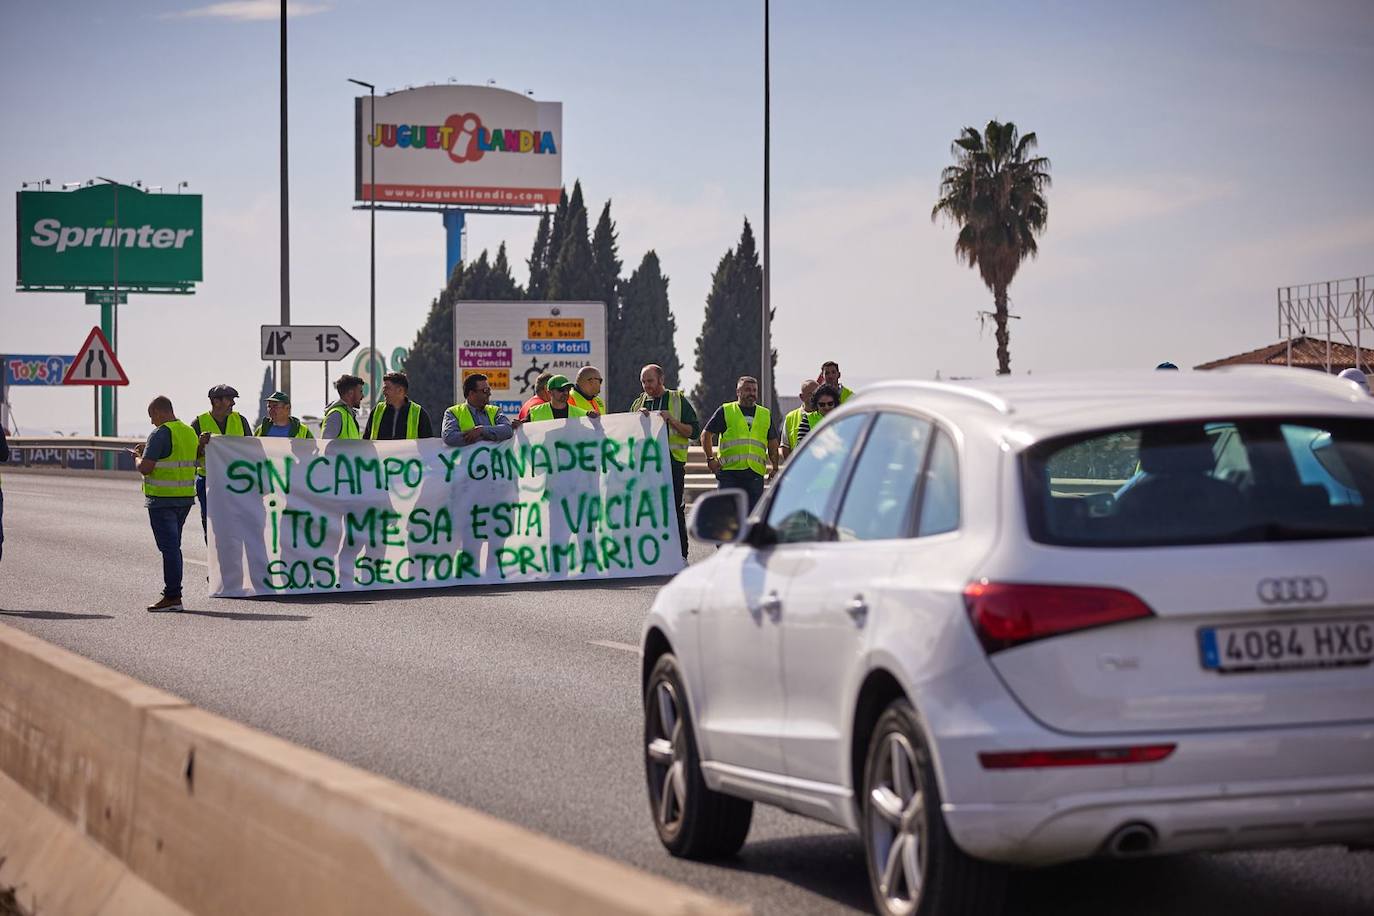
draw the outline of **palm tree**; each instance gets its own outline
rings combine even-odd
[[[1044,194],[1051,184],[1049,159],[1028,154],[1038,146],[1035,132],[1019,135],[1015,123],[991,120],[981,135],[975,128],[965,127],[950,149],[957,162],[941,171],[940,196],[931,213],[932,222],[942,215],[960,228],[955,245],[956,258],[979,270],[981,278],[994,295],[999,374],[1010,373],[1007,290],[1023,259],[1038,255],[1037,237],[1047,225],[1047,204]]]

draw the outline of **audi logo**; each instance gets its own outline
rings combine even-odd
[[[1328,594],[1327,582],[1322,578],[1314,576],[1303,577],[1265,578],[1258,583],[1257,592],[1259,599],[1267,604],[1314,603],[1324,601]]]

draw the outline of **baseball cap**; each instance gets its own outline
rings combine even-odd
[[[1363,389],[1366,393],[1370,393],[1370,387],[1367,376],[1362,371],[1354,367],[1343,370],[1337,377],[1353,383]]]
[[[279,390],[274,392],[265,399],[265,402],[270,403],[290,404],[290,398],[283,392]]]
[[[573,383],[565,376],[560,374],[550,378],[547,386],[549,390],[561,390],[573,387]]]
[[[238,398],[240,396],[236,389],[229,385],[221,384],[208,389],[208,397],[212,399],[224,397]]]

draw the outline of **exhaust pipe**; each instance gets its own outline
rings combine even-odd
[[[1154,851],[1157,841],[1157,835],[1154,829],[1147,824],[1139,822],[1124,824],[1111,834],[1105,844],[1105,851],[1112,857],[1121,859],[1134,858],[1148,855]]]

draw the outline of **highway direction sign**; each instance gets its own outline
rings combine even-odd
[[[269,361],[279,360],[296,361],[333,361],[342,359],[359,345],[359,341],[340,326],[273,326],[263,325],[261,329],[261,359]]]
[[[118,361],[108,340],[98,326],[93,328],[62,379],[63,385],[129,385],[128,378]]]

